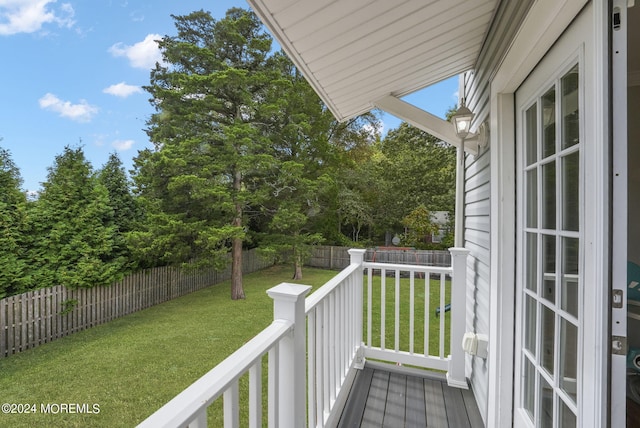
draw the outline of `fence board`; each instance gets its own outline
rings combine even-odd
[[[415,264],[420,265],[441,266],[445,267],[451,265],[450,253],[446,251],[405,249],[382,247],[367,249],[365,256],[365,261],[372,261],[386,263]],[[350,257],[348,253],[349,247],[325,246],[315,246],[307,265],[311,267],[340,270],[346,268],[350,263]]]
[[[172,267],[159,267],[135,273],[110,286],[73,290],[61,285],[44,289],[33,290],[23,294],[0,299],[0,359],[8,356],[40,345],[82,330],[89,328],[221,282],[230,278],[230,268],[225,268],[223,272],[217,272],[212,269],[205,271],[185,271]],[[243,253],[243,274],[251,273],[272,265],[271,261],[260,258],[255,250],[250,250]],[[60,313],[66,308],[64,303],[76,299],[78,304],[65,314]]]

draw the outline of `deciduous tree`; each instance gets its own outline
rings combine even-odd
[[[381,195],[380,206],[384,207],[383,216],[376,218],[376,223],[389,229],[400,226],[402,219],[417,207],[423,205],[427,211],[444,211],[453,212],[455,203],[455,148],[439,141],[434,137],[406,123],[402,123],[398,128],[391,130],[381,142],[381,157],[377,160],[383,178],[385,191]]]

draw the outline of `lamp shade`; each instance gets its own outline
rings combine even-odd
[[[470,130],[470,126],[474,116],[474,114],[463,104],[458,110],[452,117],[455,129],[456,134],[459,138],[464,139],[469,134]]]

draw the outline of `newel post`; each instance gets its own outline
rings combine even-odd
[[[465,375],[465,354],[462,348],[462,341],[466,326],[466,279],[468,250],[464,248],[450,248],[452,265],[451,304],[451,322],[450,345],[451,358],[449,364],[449,369],[447,373],[447,383],[451,386],[467,389],[468,386]]]
[[[354,365],[355,368],[360,370],[364,369],[365,360],[363,353],[363,310],[364,306],[363,283],[364,278],[363,273],[364,267],[363,269],[364,258],[366,253],[366,249],[349,249],[348,252],[350,256],[350,263],[359,265],[360,267],[354,273],[354,278],[355,296],[354,303],[356,306],[353,310],[355,314],[356,318],[354,335],[355,337],[356,355]]]
[[[274,397],[277,401],[278,427],[293,428],[305,426],[306,420],[306,330],[305,297],[311,288],[310,286],[286,283],[282,283],[266,291],[274,301],[274,320],[284,320],[293,322],[294,326],[292,333],[281,340],[278,355],[278,377],[279,395]]]

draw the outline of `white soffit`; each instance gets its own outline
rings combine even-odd
[[[468,70],[474,66],[499,0],[246,0],[276,38],[292,60],[338,119],[346,120],[375,108],[374,102],[388,95],[401,97]]]

